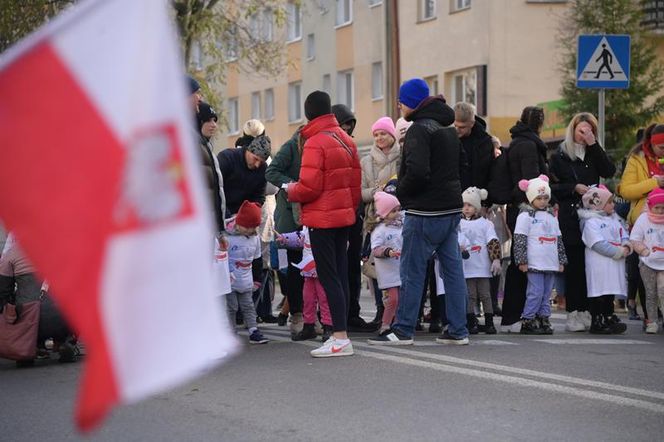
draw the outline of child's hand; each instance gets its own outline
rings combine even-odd
[[[559,268],[559,272],[561,273],[565,272],[564,271],[565,266],[564,265],[560,265]]]
[[[526,273],[528,270],[528,265],[526,264],[520,264],[518,267],[518,268],[521,272]]]
[[[626,246],[623,246],[623,257],[627,257],[631,252],[630,248]]]
[[[389,256],[392,258],[396,258],[400,257],[401,253],[399,250],[390,250],[389,252]]]
[[[260,289],[262,286],[261,282],[255,281],[253,283],[253,289],[254,291]]]
[[[500,260],[496,259],[492,261],[491,266],[491,271],[492,275],[496,276],[500,274],[502,270],[502,266],[501,265]]]
[[[644,248],[639,254],[640,256],[645,257],[649,256],[650,254],[651,253],[649,248]]]
[[[281,234],[276,233],[274,238],[277,243],[277,244],[282,245],[286,243],[286,238]]]

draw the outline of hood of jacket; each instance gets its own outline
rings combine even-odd
[[[546,157],[547,146],[541,139],[532,129],[521,121],[517,121],[517,123],[509,130],[513,141],[519,138],[524,138],[533,142],[534,142],[544,157]]]
[[[337,104],[332,106],[332,112],[335,116],[339,124],[350,123],[352,127],[350,131],[352,135],[356,125],[356,118],[352,111],[346,105],[342,104]]]
[[[535,215],[536,212],[541,211],[545,211],[554,216],[553,208],[550,206],[543,210],[539,210],[534,208],[534,207],[529,204],[525,203],[521,203],[519,206],[519,211],[528,213],[531,217]]]
[[[405,118],[408,121],[415,121],[421,119],[432,119],[438,122],[445,127],[450,126],[455,121],[455,115],[454,111],[446,102],[446,101],[442,95],[427,97],[409,116]]]
[[[401,154],[400,149],[398,143],[395,142],[390,150],[386,154],[379,148],[374,144],[371,148],[369,154],[376,165],[381,169],[399,158]]]
[[[300,132],[302,136],[306,139],[310,138],[322,131],[329,130],[335,127],[339,126],[338,122],[333,114],[325,114],[314,119],[310,121],[302,128]]]
[[[487,138],[489,139],[492,137],[486,131],[486,127],[487,125],[485,120],[478,116],[475,116],[475,123],[472,128],[470,133],[468,136],[461,139],[464,144],[469,143],[473,145],[478,145],[484,142]]]

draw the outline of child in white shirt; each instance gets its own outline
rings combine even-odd
[[[528,283],[526,293],[526,300],[522,314],[522,323],[520,333],[525,334],[554,334],[549,319],[551,314],[550,297],[556,273],[563,272],[567,260],[558,221],[554,216],[549,206],[551,195],[548,176],[542,175],[538,177],[530,180],[521,180],[518,184],[519,188],[526,193],[529,204],[522,205],[521,212],[517,218],[514,234],[514,259],[520,271],[527,272]]]
[[[375,209],[379,222],[371,233],[371,243],[372,253],[375,259],[375,266],[379,288],[384,291],[383,301],[384,309],[380,333],[390,329],[398,305],[399,289],[401,285],[400,272],[400,257],[402,246],[402,235],[403,219],[400,212],[400,203],[396,197],[385,192],[379,191],[374,194]]]
[[[582,234],[582,239],[586,247],[585,253],[587,293],[592,320],[589,332],[595,334],[619,334],[626,332],[626,326],[614,313],[614,299],[615,295],[626,297],[626,284],[625,257],[632,252],[627,229],[615,212],[615,205],[612,194],[604,185],[590,187],[582,197],[583,208],[578,210]]]
[[[659,327],[657,321],[657,302],[659,297],[660,308],[664,309],[664,189],[656,188],[647,197],[646,211],[639,216],[632,229],[630,239],[635,252],[640,255],[640,271],[646,291],[646,310],[648,317],[644,322],[645,332],[649,334],[657,334]]]
[[[481,206],[481,201],[486,199],[488,195],[487,190],[470,187],[462,193],[464,205],[462,211],[463,216],[460,222],[460,239],[465,236],[469,244],[465,249],[469,254],[469,258],[462,261],[468,292],[467,317],[469,334],[475,334],[479,332],[478,322],[474,310],[479,298],[482,304],[485,321],[484,331],[488,334],[496,334],[497,332],[493,323],[493,309],[490,291],[490,281],[492,276],[500,274],[501,270],[501,247],[492,222],[480,216]]]
[[[253,278],[252,265],[254,260],[261,258],[262,254],[260,239],[257,234],[257,229],[261,223],[261,207],[257,204],[245,200],[235,217],[229,219],[226,224],[226,229],[229,234],[228,238],[229,244],[228,252],[229,256],[229,266],[231,277],[231,293],[226,296],[227,311],[229,316],[229,321],[231,325],[235,324],[235,320],[238,309],[242,312],[244,322],[248,329],[250,334],[249,340],[250,344],[263,344],[268,342],[257,327],[256,317],[257,317],[252,295],[256,284]]]

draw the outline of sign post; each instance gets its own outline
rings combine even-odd
[[[629,87],[630,64],[630,35],[580,35],[578,39],[577,54],[577,61],[576,84],[578,88],[599,89],[598,104],[598,116],[599,120],[598,135],[599,142],[604,148],[605,132],[605,89],[625,89]]]

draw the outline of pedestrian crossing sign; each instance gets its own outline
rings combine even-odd
[[[630,35],[580,35],[578,39],[577,56],[577,79],[576,84],[578,88],[601,88],[624,89],[629,87],[630,61]]]

